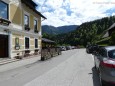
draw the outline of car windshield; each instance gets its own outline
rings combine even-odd
[[[110,59],[111,58],[115,59],[115,50],[110,50],[112,51],[108,51],[108,55]]]

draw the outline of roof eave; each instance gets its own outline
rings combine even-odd
[[[34,8],[32,7],[22,0],[20,1],[23,3],[31,9],[36,13],[42,17],[42,18],[46,19],[48,19],[44,16]],[[34,2],[33,1],[33,3],[34,3]]]

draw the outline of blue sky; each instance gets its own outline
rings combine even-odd
[[[41,12],[46,18],[47,16],[47,20],[43,21],[42,24],[43,25],[50,25],[58,27],[58,26],[69,25],[79,25],[83,23],[88,21],[92,21],[96,19],[99,19],[103,17],[111,16],[115,15],[115,0],[34,0],[38,5],[37,10]]]

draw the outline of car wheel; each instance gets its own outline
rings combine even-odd
[[[100,86],[107,86],[103,80],[101,78],[101,82],[99,83],[101,83]]]

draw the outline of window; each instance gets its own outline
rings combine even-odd
[[[25,37],[25,49],[29,49],[29,38]]]
[[[115,50],[111,50],[107,52],[109,53],[108,54],[109,58],[111,58],[115,59]]]
[[[37,30],[37,20],[34,20],[34,30]]]
[[[100,55],[104,57],[107,57],[107,53],[105,49],[100,49]]]
[[[37,33],[38,33],[37,26],[37,20],[34,20],[34,32]]]
[[[5,18],[3,19],[8,19],[8,4],[7,4],[0,0],[0,17]]]
[[[30,16],[26,15],[24,17],[24,23],[25,27],[29,27],[29,17]]]
[[[38,48],[38,39],[35,39],[35,48]]]

